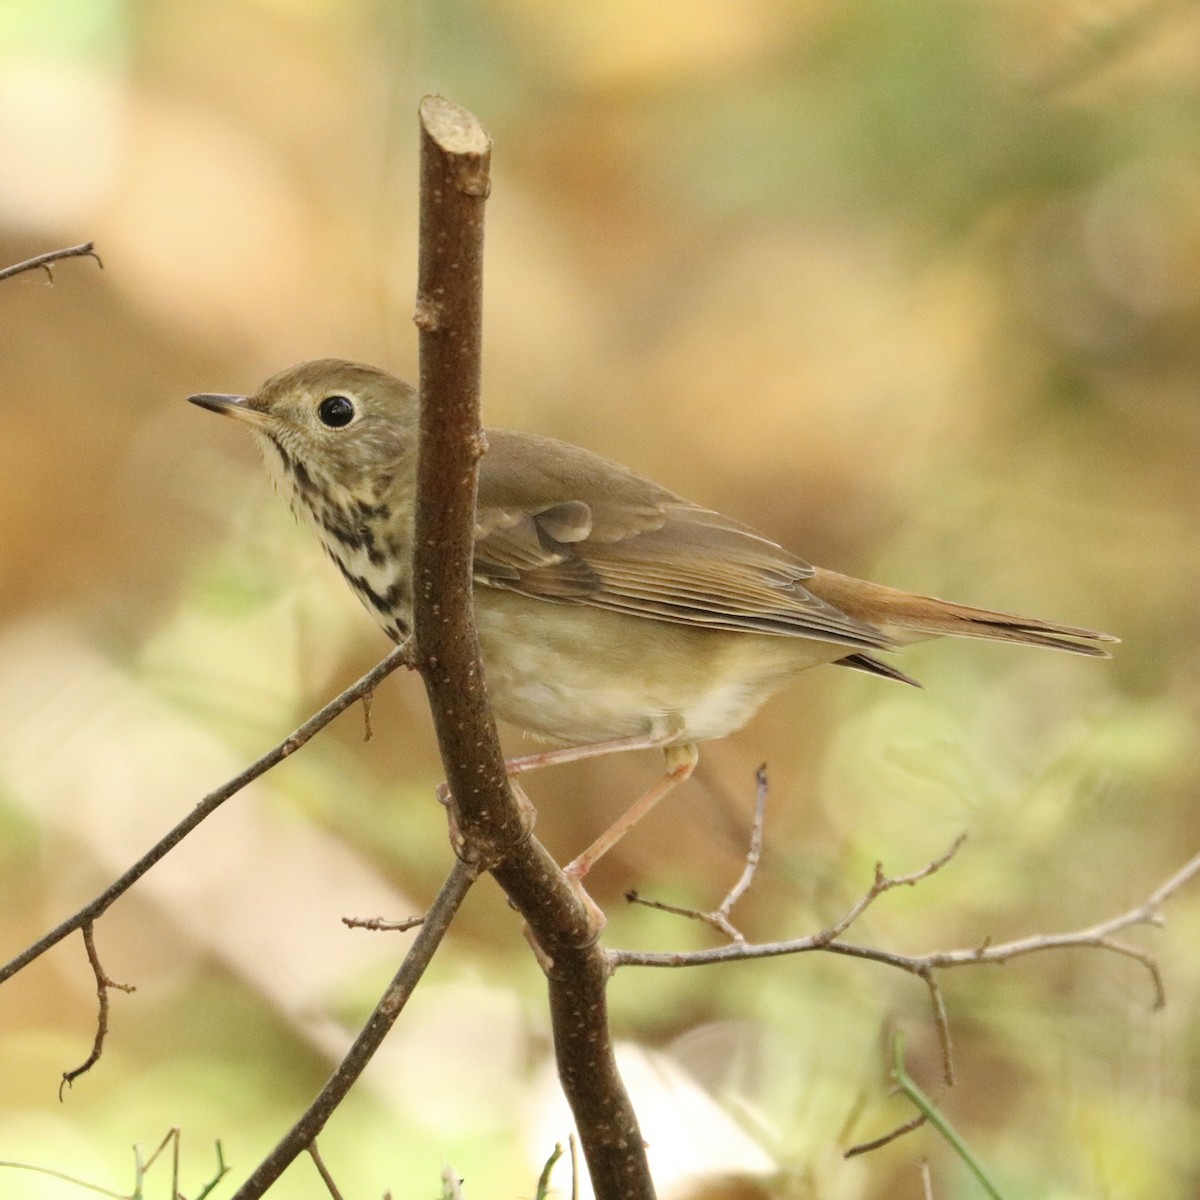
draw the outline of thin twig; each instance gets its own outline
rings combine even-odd
[[[540,1173],[536,1188],[534,1200],[546,1200],[550,1193],[550,1181],[554,1166],[562,1156],[563,1148],[561,1143],[556,1143],[552,1152],[545,1163]]]
[[[944,1084],[948,1087],[955,1086],[956,1078],[953,1055],[953,1049],[948,1018],[943,995],[933,969],[929,968],[919,974],[927,986],[930,1003],[938,1036],[942,1056]]]
[[[59,1098],[61,1103],[64,1090],[72,1085],[74,1080],[91,1069],[100,1059],[108,1029],[109,990],[114,989],[129,993],[136,991],[135,985],[119,983],[109,978],[101,965],[95,945],[93,923],[89,921],[82,926],[82,935],[88,960],[93,972],[97,990],[98,1002],[97,1027],[92,1050],[87,1059],[78,1067],[63,1074],[59,1090]]]
[[[918,870],[904,875],[889,877],[884,874],[882,863],[875,863],[875,876],[873,884],[858,902],[840,919],[815,936],[829,942],[833,942],[861,917],[866,910],[881,896],[887,892],[901,886],[915,886],[947,865],[966,842],[966,833],[957,836],[947,851]]]
[[[1031,953],[1067,948],[1095,948],[1129,957],[1141,963],[1151,976],[1156,1010],[1166,1003],[1164,983],[1157,961],[1150,953],[1115,939],[1112,935],[1137,924],[1161,925],[1161,907],[1177,892],[1200,873],[1200,854],[1194,856],[1138,905],[1110,919],[1073,932],[1032,936],[1003,943],[985,942],[976,947],[918,955],[906,955],[876,947],[847,943],[839,939],[877,897],[899,885],[915,885],[944,866],[963,843],[960,837],[946,853],[914,873],[887,878],[877,863],[874,883],[843,917],[818,933],[799,938],[768,943],[736,943],[717,948],[687,952],[659,953],[610,949],[606,954],[613,970],[623,966],[664,967],[689,967],[822,951],[876,962],[914,974],[926,983],[941,1046],[945,1081],[952,1085],[954,1078],[952,1046],[944,1001],[935,977],[937,971],[982,963],[1000,964]]]
[[[320,1154],[315,1138],[307,1147],[308,1153],[318,1173],[330,1194],[331,1200],[344,1200],[342,1195]]]
[[[103,263],[94,250],[94,242],[88,241],[78,245],[44,253],[18,263],[0,269],[0,280],[7,279],[28,271],[38,269],[44,269],[49,281],[54,282],[51,264],[68,258],[84,256],[92,258],[103,270]]]
[[[425,915],[419,915],[397,921],[386,919],[382,917],[368,918],[342,917],[342,923],[349,928],[360,928],[372,931],[399,932],[405,932],[422,924],[425,919]]]
[[[756,803],[754,820],[752,825],[750,843],[742,873],[719,906],[717,913],[727,919],[735,906],[752,886],[754,876],[761,859],[766,806],[769,791],[766,764],[762,763],[755,772],[756,790]]]
[[[230,1169],[224,1160],[222,1143],[217,1138],[215,1145],[217,1160],[217,1168],[215,1174],[196,1196],[194,1200],[205,1200],[218,1185]]]
[[[983,962],[1007,962],[1022,955],[1072,947],[1094,947],[1135,958],[1150,971],[1154,985],[1154,1007],[1163,1007],[1163,980],[1152,960],[1143,951],[1112,940],[1111,934],[1134,925],[1159,924],[1159,908],[1200,872],[1200,853],[1193,858],[1139,904],[1104,922],[1065,934],[1039,934],[1009,942],[984,943],[980,946],[956,950],[938,950],[930,954],[906,954],[838,940],[848,927],[862,913],[868,901],[888,889],[874,884],[845,917],[817,933],[780,942],[766,942],[658,955],[637,950],[607,950],[613,969],[626,966],[655,967],[693,967],[749,959],[767,959],[789,954],[805,954],[817,950],[864,959],[922,976],[926,970],[940,971]],[[911,882],[930,873],[928,868],[898,879]]]
[[[1167,900],[1200,873],[1199,853],[1153,892],[1142,903],[1110,919],[1076,931],[1053,934],[1041,934],[1002,943],[985,942],[975,947],[917,955],[907,955],[883,949],[840,941],[840,937],[871,900],[896,883],[916,881],[927,876],[935,864],[911,875],[883,881],[885,886],[874,885],[846,916],[818,933],[794,939],[765,943],[726,946],[703,950],[674,953],[655,953],[626,950],[608,950],[608,957],[614,969],[624,966],[663,967],[687,967],[821,951],[874,961],[919,975],[928,969],[939,970],[981,963],[1003,963],[1027,954],[1071,947],[1094,947],[1125,955],[1143,963],[1153,976],[1156,1008],[1164,1002],[1161,976],[1151,957],[1141,950],[1113,940],[1112,934],[1139,924],[1161,925],[1160,910]]]
[[[401,666],[411,666],[411,647],[407,643],[394,649],[378,664],[242,772],[203,798],[189,814],[162,838],[108,888],[83,908],[0,968],[0,984],[35,960],[71,933],[94,921],[193,830],[225,801],[297,750],[366,692],[372,690],[388,675]]]
[[[922,1195],[925,1200],[934,1200],[931,1172],[928,1160],[923,1157],[917,1163],[922,1185]]]
[[[152,1154],[144,1162],[141,1158],[140,1147],[135,1145],[135,1177],[132,1191],[117,1192],[91,1182],[41,1165],[9,1160],[0,1160],[0,1169],[12,1169],[25,1170],[69,1183],[77,1188],[108,1197],[112,1200],[128,1200],[132,1197],[141,1197],[147,1172],[167,1145],[171,1144],[173,1149],[172,1160],[173,1171],[171,1193],[172,1200],[183,1200],[178,1186],[180,1129],[173,1127]],[[224,1161],[222,1147],[219,1139],[216,1143],[217,1166],[215,1174],[196,1195],[195,1200],[205,1200],[229,1170]]]
[[[855,1157],[881,1148],[927,1124],[927,1118],[922,1112],[917,1115],[902,1124],[897,1126],[886,1133],[870,1140],[858,1143],[847,1149],[843,1154],[844,1158]]]
[[[297,1156],[310,1146],[332,1114],[361,1074],[390,1030],[426,969],[477,873],[476,868],[457,859],[395,976],[344,1058],[307,1110],[235,1193],[232,1200],[259,1200]]]
[[[362,711],[364,727],[363,736],[363,742],[369,742],[373,735],[373,731],[371,718],[372,712],[372,707],[374,695],[373,691],[366,691],[362,697]]]
[[[626,901],[707,924],[737,943],[745,944],[746,940],[741,931],[732,923],[731,916],[734,907],[750,888],[761,857],[768,785],[765,763],[756,770],[756,807],[749,846],[742,872],[717,909],[708,911],[678,906],[644,897],[633,888],[625,893]]]

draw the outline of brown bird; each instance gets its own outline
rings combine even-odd
[[[479,474],[474,565],[474,608],[490,700],[498,716],[559,748],[509,761],[510,773],[619,750],[663,747],[668,763],[664,778],[566,868],[577,880],[646,812],[696,768],[698,743],[742,728],[765,700],[802,670],[830,662],[909,683],[915,682],[875,654],[943,635],[1007,641],[1097,656],[1116,638],[1090,630],[956,604],[875,584],[811,566],[760,533],[577,446],[527,432],[490,428]],[[419,400],[413,388],[380,369],[332,358],[298,364],[274,375],[252,396],[201,394],[190,401],[248,424],[271,472],[298,517],[312,524],[331,559],[387,634],[398,642],[411,634],[412,554]]]

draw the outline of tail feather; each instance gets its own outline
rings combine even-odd
[[[864,652],[858,652],[837,660],[836,665],[846,667],[919,688],[923,686],[920,682],[892,665]]]
[[[953,603],[861,581],[819,568],[804,587],[852,617],[877,626],[901,645],[937,636],[958,636],[1039,646],[1095,657],[1108,657],[1108,651],[1096,643],[1115,644],[1119,639],[1102,632]]]

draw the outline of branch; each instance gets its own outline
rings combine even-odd
[[[229,798],[294,752],[357,700],[371,693],[385,677],[402,665],[411,665],[411,648],[407,643],[393,650],[378,664],[245,770],[205,797],[197,806],[108,888],[83,908],[0,968],[0,985],[74,931],[89,926],[198,825]]]
[[[91,1053],[80,1066],[63,1074],[59,1090],[59,1099],[62,1100],[64,1090],[72,1085],[74,1080],[91,1069],[101,1056],[108,1029],[109,991],[113,989],[131,993],[137,989],[132,985],[119,983],[111,979],[103,969],[95,946],[93,925],[89,922],[82,927],[82,934],[87,955],[97,987],[98,1003],[97,1028]]]
[[[616,1069],[606,1010],[607,959],[595,945],[593,914],[531,831],[531,808],[518,790],[510,786],[488,701],[472,612],[472,567],[477,465],[486,445],[480,421],[483,208],[489,189],[490,140],[471,113],[433,95],[421,101],[421,245],[415,320],[420,332],[421,420],[413,568],[415,641],[451,795],[456,852],[488,868],[527,923],[548,978],[551,1014],[560,1078],[576,1121],[598,1199],[654,1196],[637,1119]]]
[[[235,1193],[232,1200],[259,1200],[297,1156],[310,1146],[363,1071],[392,1027],[427,967],[467,892],[477,876],[477,869],[461,861],[455,862],[398,971],[344,1058],[308,1109]]]
[[[643,897],[635,890],[626,891],[626,901],[708,924],[737,943],[745,944],[745,935],[731,922],[732,910],[750,888],[761,859],[768,784],[766,767],[765,763],[756,770],[756,805],[749,845],[742,872],[717,909],[709,911],[681,907]]]
[[[68,258],[84,256],[92,258],[103,270],[103,263],[94,250],[94,242],[88,241],[78,245],[44,253],[4,268],[0,268],[0,280],[7,279],[28,271],[38,269],[45,270],[49,281],[54,282],[51,264]]]
[[[1200,873],[1200,853],[1192,858],[1136,906],[1108,920],[1071,932],[1033,936],[997,944],[986,943],[972,948],[934,952],[923,955],[906,955],[875,947],[844,942],[839,939],[881,894],[898,886],[914,886],[947,864],[962,844],[961,836],[944,855],[911,874],[887,877],[878,863],[874,883],[844,916],[820,932],[800,938],[768,943],[736,943],[702,951],[667,953],[613,950],[606,952],[612,971],[623,966],[664,967],[691,967],[749,959],[757,959],[821,951],[878,962],[914,974],[926,982],[942,1048],[944,1081],[952,1086],[954,1074],[949,1028],[943,998],[935,977],[937,971],[982,963],[1000,964],[1036,952],[1074,947],[1091,947],[1123,955],[1142,963],[1150,974],[1154,993],[1154,1008],[1162,1008],[1166,1001],[1160,969],[1152,954],[1114,938],[1114,934],[1136,925],[1161,923],[1160,911],[1165,902]]]

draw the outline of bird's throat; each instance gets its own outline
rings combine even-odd
[[[296,517],[313,527],[330,558],[383,630],[398,643],[411,633],[411,574],[412,506],[397,502],[397,498],[365,486],[354,488],[327,478],[290,453],[274,438],[268,435],[261,438],[264,457],[278,487],[285,494]]]

